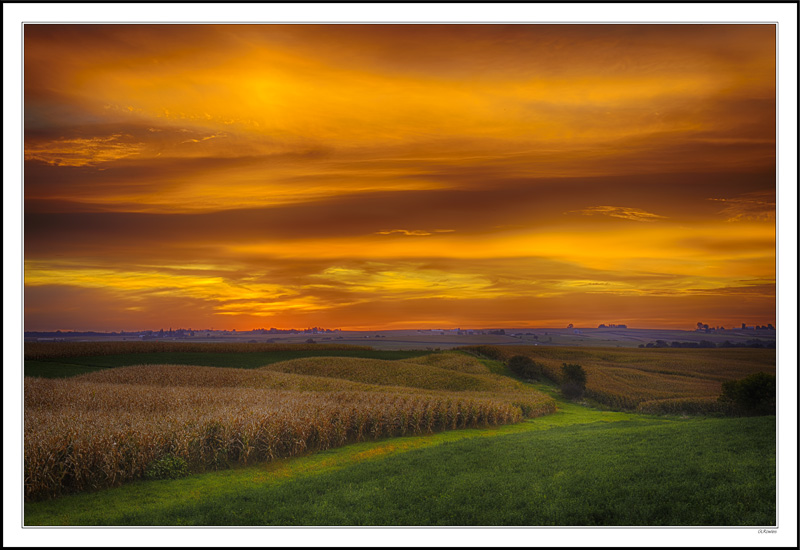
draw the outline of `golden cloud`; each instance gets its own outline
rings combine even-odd
[[[640,222],[652,222],[661,219],[666,219],[666,216],[659,215],[639,209],[629,207],[613,206],[595,206],[578,210],[574,210],[567,213],[578,213],[584,215],[603,215]]]

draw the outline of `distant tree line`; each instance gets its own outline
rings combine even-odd
[[[775,348],[775,341],[769,341],[765,342],[759,339],[750,339],[744,342],[738,342],[734,343],[727,340],[719,344],[706,340],[702,340],[698,342],[694,341],[673,341],[670,343],[664,340],[658,340],[645,344],[641,344],[637,347],[644,348]]]

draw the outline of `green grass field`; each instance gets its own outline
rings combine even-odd
[[[145,364],[172,364],[240,368],[250,369],[293,359],[315,357],[321,355],[339,357],[354,357],[387,360],[396,360],[414,358],[430,353],[426,351],[409,351],[365,350],[355,348],[351,350],[324,349],[324,351],[308,350],[275,351],[263,352],[207,353],[201,352],[166,352],[132,353],[32,360],[25,359],[25,376],[54,378],[69,377],[108,368]]]
[[[556,414],[493,429],[473,429],[355,444],[293,459],[172,480],[138,481],[118,488],[25,504],[25,525],[273,525],[294,526],[423,525],[480,526],[503,525],[769,526],[775,524],[775,417],[741,418],[668,418],[598,410],[562,401]]]

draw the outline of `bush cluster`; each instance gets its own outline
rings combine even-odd
[[[760,372],[751,375],[743,379],[727,381],[722,384],[722,393],[719,398],[720,402],[729,406],[732,413],[751,416],[760,415],[774,415],[776,411],[776,376]]]
[[[543,376],[543,365],[526,356],[517,355],[510,358],[508,362],[508,366],[512,373],[522,378],[540,380]]]
[[[561,386],[561,390],[564,395],[571,399],[576,399],[582,397],[586,389],[586,384],[587,376],[585,370],[579,364],[570,364],[564,363],[561,369],[562,379]]]
[[[145,469],[144,476],[147,479],[175,479],[189,475],[189,467],[186,460],[173,454],[167,454],[151,462]]]

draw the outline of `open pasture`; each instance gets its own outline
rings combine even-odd
[[[432,358],[410,363],[359,358],[323,357],[290,360],[255,369],[167,365],[147,365],[113,368],[60,380],[25,377],[25,487],[28,500],[112,486],[144,476],[153,464],[166,456],[182,458],[193,473],[308,453],[360,440],[472,427],[499,425],[554,412],[555,400],[523,384],[491,373],[477,360],[457,353],[455,358]]]
[[[561,366],[565,363],[578,363],[587,371],[586,397],[613,408],[655,413],[711,413],[720,409],[717,402],[723,381],[740,379],[757,372],[775,373],[775,349],[730,349],[612,348],[520,346],[475,346],[462,349],[498,360],[505,361],[516,355],[528,356],[543,366],[544,374],[552,380],[559,380]]]

